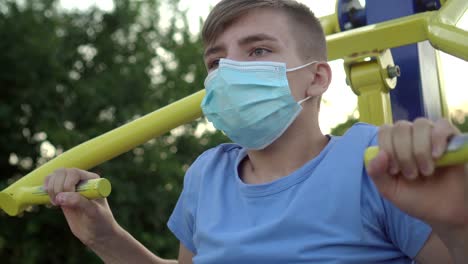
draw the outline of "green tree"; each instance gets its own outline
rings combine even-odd
[[[352,116],[349,116],[347,121],[346,121],[343,123],[339,124],[333,128],[331,130],[330,134],[334,135],[339,136],[343,135],[350,127],[359,121],[358,119]]]
[[[19,1],[0,1],[0,100],[0,166],[1,172],[0,187],[4,187],[67,149],[190,94],[201,88],[206,74],[201,58],[202,48],[200,38],[189,33],[185,13],[177,9],[177,1],[152,0],[144,1],[116,0],[112,11],[107,12],[94,8],[84,11],[63,12],[55,0]],[[181,190],[184,173],[195,158],[204,150],[227,139],[219,132],[196,135],[195,131],[203,124],[203,120],[197,120],[151,141],[96,168],[96,172],[112,181],[113,189],[109,202],[119,223],[150,249],[164,257],[176,257],[178,242],[165,226]],[[0,257],[3,263],[100,263],[99,259],[70,234],[60,210],[35,207],[17,219],[0,215]],[[172,15],[167,27],[162,26],[160,12],[168,12]]]

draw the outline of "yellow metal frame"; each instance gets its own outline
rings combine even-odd
[[[325,35],[331,35],[340,32],[339,23],[338,18],[336,13],[331,15],[330,15],[319,18],[321,25],[324,31]]]
[[[329,51],[328,56],[329,60],[333,60],[345,57],[361,56],[376,50],[382,50],[411,44],[427,40],[437,49],[455,56],[464,60],[468,60],[468,32],[455,26],[458,22],[468,10],[468,1],[464,0],[450,0],[437,11],[427,12],[364,27],[327,36],[327,44]],[[398,38],[391,38],[388,36],[398,36]]]
[[[460,29],[455,26],[459,19],[467,12],[468,4],[467,0],[450,0],[438,11],[428,12],[335,34],[338,23],[335,15],[322,19],[322,23],[327,23],[327,41],[329,52],[329,60],[358,57],[391,48],[427,40],[436,48],[468,61],[468,32]],[[25,176],[2,191],[0,197],[0,207],[4,209],[11,205],[11,201],[17,192],[24,187],[31,187],[42,184],[46,176],[58,168],[65,167],[74,167],[82,169],[89,169],[132,149],[137,146],[178,126],[196,119],[202,115],[200,104],[204,94],[202,90],[141,118],[80,145],[64,153]],[[17,208],[13,208],[16,213],[21,211]],[[388,38],[388,36],[400,36],[397,38]]]

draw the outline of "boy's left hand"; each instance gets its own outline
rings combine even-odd
[[[449,140],[452,136],[460,133],[455,127],[446,120],[442,119],[434,123],[426,119],[417,119],[412,123],[405,121],[398,122],[391,126],[386,125],[379,129],[379,154],[369,164],[367,170],[382,195],[403,211],[412,216],[422,220],[431,225],[433,229],[446,231],[468,228],[468,177],[466,173],[464,164],[435,168],[435,161],[443,155]]]

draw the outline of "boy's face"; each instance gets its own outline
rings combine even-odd
[[[205,64],[209,72],[217,68],[217,65],[220,58],[225,58],[238,61],[269,61],[282,62],[286,63],[287,68],[293,68],[309,62],[299,56],[295,39],[290,30],[291,24],[286,15],[280,11],[266,8],[259,8],[251,11],[237,19],[230,25],[212,43],[206,47],[204,57]],[[306,88],[313,78],[312,66],[305,69],[288,73],[288,79],[292,94],[295,98],[298,101],[306,97]]]

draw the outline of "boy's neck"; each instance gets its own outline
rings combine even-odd
[[[240,164],[239,169],[240,176],[243,181],[248,184],[258,184],[270,182],[288,175],[297,170],[320,153],[328,143],[329,138],[322,133],[318,125],[300,128],[297,123],[296,126],[289,129],[278,139],[271,145],[264,149],[259,151],[248,151],[248,154]]]

